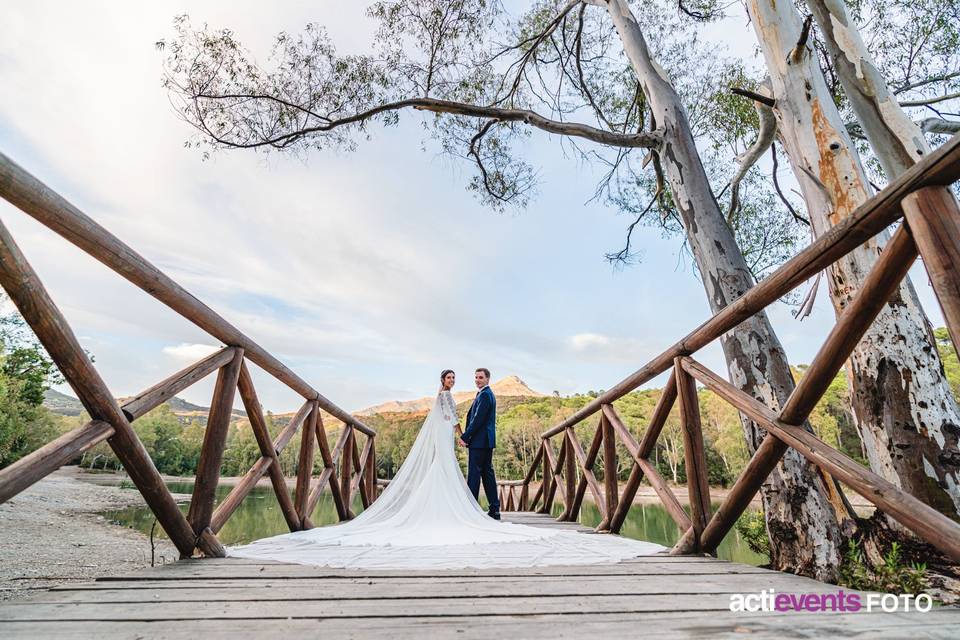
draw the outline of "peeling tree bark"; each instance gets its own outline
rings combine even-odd
[[[703,281],[711,308],[715,313],[745,293],[754,283],[753,277],[713,194],[696,148],[684,107],[665,72],[651,55],[642,32],[625,0],[590,3],[603,5],[611,17],[633,68],[655,115],[663,140],[657,150]],[[769,532],[773,541],[771,559],[773,567],[825,579],[834,579],[841,556],[843,537],[826,480],[797,451],[789,450],[761,490]],[[785,354],[765,313],[760,313],[724,336],[721,341],[732,383],[776,410],[780,407],[795,386]],[[743,425],[749,449],[754,453],[765,433],[753,422],[744,420]]]
[[[876,68],[856,26],[850,18],[843,0],[807,0],[807,4],[815,18],[825,40],[839,78],[863,131],[888,177],[896,177],[929,152],[930,148],[918,125],[907,116],[888,87],[885,79]]]
[[[960,411],[946,381],[931,330],[910,280],[906,279],[854,351],[848,363],[853,411],[872,470],[952,518],[960,514],[960,456],[957,449]],[[774,90],[780,134],[803,193],[815,234],[822,234],[870,197],[869,185],[858,156],[827,87],[814,52],[808,43],[799,44],[801,20],[793,4],[770,0],[748,0],[748,10],[767,63]],[[811,0],[839,56],[837,70],[845,84],[856,77],[858,86],[846,91],[861,116],[861,125],[891,176],[901,172],[929,150],[917,127],[902,114],[873,65],[860,54],[866,51],[854,27],[828,8],[840,6],[833,0]],[[831,299],[838,316],[855,295],[889,236],[882,234],[835,263],[828,273]]]

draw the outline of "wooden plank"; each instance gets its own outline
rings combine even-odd
[[[742,412],[787,445],[792,446],[809,460],[861,494],[884,512],[897,520],[956,561],[960,561],[960,525],[945,516],[821,441],[813,434],[800,427],[783,423],[772,410],[727,382],[695,361],[688,359],[683,366],[719,396],[734,405]]]
[[[369,601],[359,600],[291,600],[269,601],[269,607],[260,607],[254,614],[259,619],[314,618],[406,617],[467,615],[471,616],[560,614],[578,611],[595,613],[610,612],[617,613],[682,610],[691,611],[729,611],[729,594],[691,594],[609,595],[594,597],[580,595],[547,597],[523,596],[504,598],[477,598],[473,597],[382,599]],[[140,603],[126,605],[91,603],[80,606],[69,604],[34,604],[13,602],[0,608],[0,621],[81,620],[184,620],[183,603],[151,602],[147,608]],[[191,604],[188,618],[251,619],[250,602],[198,601]]]
[[[835,593],[838,587],[806,579],[795,581],[773,581],[761,574],[743,574],[733,578],[721,575],[679,575],[666,584],[661,576],[644,576],[642,580],[632,576],[583,577],[575,581],[555,577],[466,579],[460,578],[407,579],[337,579],[306,581],[287,580],[268,587],[236,581],[218,581],[199,586],[190,583],[181,586],[163,585],[156,587],[108,583],[109,588],[47,591],[30,598],[30,604],[49,603],[117,603],[257,601],[290,600],[400,600],[412,598],[433,598],[443,599],[464,597],[487,598],[579,596],[594,597],[607,595],[722,594],[753,592],[769,589],[809,593]]]
[[[196,536],[176,504],[146,450],[91,361],[82,348],[72,330],[4,225],[0,221],[0,284],[5,290],[78,397],[93,420],[100,420],[111,425],[115,432],[108,442],[165,531],[182,554],[188,556],[193,552]],[[11,186],[11,177],[5,174],[9,160],[0,153],[0,192],[5,193]]]
[[[217,377],[197,468],[195,482],[187,517],[195,533],[200,536],[203,531],[210,527],[214,506],[215,494],[219,481],[222,459],[232,415],[234,398],[244,354],[243,349],[236,349],[232,360],[218,371]]]
[[[6,467],[0,470],[0,505],[89,449],[112,436],[115,432],[114,428],[107,422],[100,420],[93,420],[78,428],[64,434]]]
[[[149,573],[149,580],[180,580],[200,578],[268,580],[287,578],[312,578],[353,576],[362,575],[366,577],[408,577],[411,571],[390,570],[363,571],[335,569],[305,565],[271,564],[250,565],[246,564],[215,565],[203,561],[172,569],[169,565]],[[530,569],[472,569],[440,570],[419,572],[429,576],[505,576],[528,575],[559,575],[573,577],[588,575],[631,575],[637,572],[639,563],[622,562],[612,565],[547,566]],[[646,574],[670,575],[687,574],[707,575],[717,574],[766,573],[772,575],[777,574],[758,567],[733,563],[686,563],[672,562],[665,556],[658,557],[642,563],[642,571]],[[126,581],[134,575],[122,576]],[[107,577],[98,580],[107,581]]]
[[[752,614],[716,611],[700,617],[681,611],[613,613],[578,612],[574,614],[471,616],[380,618],[334,618],[322,620],[323,634],[334,638],[399,638],[482,639],[498,637],[552,640],[575,637],[624,638],[636,636],[638,627],[649,637],[665,638],[746,637],[767,640],[779,640],[785,637],[796,637],[800,629],[805,637],[856,637],[880,640],[927,639],[954,640],[958,615],[941,610],[925,614],[884,614],[864,615],[859,613],[791,614],[772,613]],[[169,640],[193,640],[199,636],[209,640],[234,640],[257,637],[282,638],[313,637],[317,632],[318,620],[313,618],[261,620],[191,620],[187,623],[160,621],[60,622],[48,621],[3,623],[0,629],[11,638],[95,638],[102,640],[163,637]]]
[[[172,398],[178,393],[186,389],[213,372],[229,363],[234,357],[235,351],[234,347],[225,347],[196,363],[185,368],[146,390],[138,394],[124,403],[121,408],[129,421],[133,421]]]

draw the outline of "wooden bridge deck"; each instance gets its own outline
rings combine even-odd
[[[653,556],[611,565],[505,570],[407,571],[355,571],[233,559],[185,561],[137,573],[105,577],[89,583],[64,585],[26,600],[0,604],[0,638],[227,638],[324,637],[556,638],[593,635],[600,637],[697,637],[806,638],[817,637],[912,638],[956,638],[960,627],[960,609],[935,609],[928,613],[734,613],[729,610],[730,594],[774,589],[778,593],[832,593],[838,588],[809,579],[710,558]],[[586,529],[579,524],[559,523],[546,516],[529,513],[509,513],[508,520],[534,525]]]

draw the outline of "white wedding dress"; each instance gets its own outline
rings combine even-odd
[[[228,556],[344,568],[392,569],[494,568],[607,563],[638,556],[654,554],[665,549],[662,545],[602,534],[588,534],[554,528],[541,528],[497,521],[487,516],[469,491],[454,451],[454,429],[458,421],[455,402],[449,390],[439,394],[408,455],[395,477],[376,500],[354,519],[338,524],[261,539],[247,545],[229,548]]]

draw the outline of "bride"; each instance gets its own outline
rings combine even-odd
[[[441,388],[406,459],[393,479],[378,498],[354,519],[339,524],[265,538],[246,545],[228,549],[229,556],[345,568],[466,568],[517,567],[615,562],[626,558],[657,553],[665,548],[660,545],[608,535],[585,534],[553,527],[542,528],[497,521],[487,515],[470,492],[455,455],[454,433],[459,421],[452,391],[455,381],[455,372],[446,369],[441,375]]]

